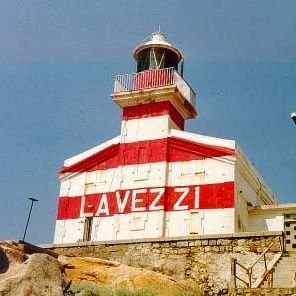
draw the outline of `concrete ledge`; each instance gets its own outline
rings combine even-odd
[[[179,237],[155,238],[138,239],[124,240],[99,241],[78,242],[74,243],[56,244],[43,244],[38,246],[41,248],[47,249],[56,248],[79,247],[89,246],[104,245],[117,245],[126,244],[149,243],[171,242],[182,241],[194,241],[199,240],[222,239],[237,239],[263,237],[268,237],[281,236],[283,233],[280,231],[272,231],[270,232],[246,232],[227,234],[200,235],[193,236]]]
[[[284,203],[286,204],[270,205],[266,205],[249,207],[248,210],[248,212],[252,214],[257,214],[255,213],[261,214],[261,212],[281,212],[294,213],[296,209],[296,203]]]

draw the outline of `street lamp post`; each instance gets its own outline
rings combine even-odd
[[[296,111],[292,113],[291,112],[291,117],[295,124],[296,124]]]
[[[21,240],[25,241],[26,234],[29,223],[29,222],[31,215],[32,210],[34,202],[40,201],[37,199],[33,198],[29,198],[27,199],[31,200],[31,204],[29,213],[28,218],[26,224],[25,230],[23,235],[23,239]]]

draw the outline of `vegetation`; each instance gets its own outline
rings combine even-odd
[[[159,296],[159,294],[154,290],[150,289],[146,289],[136,290],[132,291],[128,289],[120,289],[112,290],[109,288],[100,287],[93,283],[87,282],[83,282],[81,283],[72,283],[65,293],[64,295],[67,296]],[[171,296],[198,296],[196,293],[192,292],[180,292],[178,293]]]
[[[65,294],[67,296],[157,296],[156,292],[150,289],[144,289],[133,291],[131,291],[127,289],[120,289],[112,290],[109,288],[100,287],[93,283],[88,282],[85,282],[81,283],[73,283],[67,290]]]

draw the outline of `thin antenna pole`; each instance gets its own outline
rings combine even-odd
[[[31,204],[29,213],[28,218],[26,224],[25,230],[24,232],[22,241],[25,241],[26,234],[30,219],[33,206],[33,203],[39,200],[34,198],[33,198],[29,198],[27,199],[31,200]]]

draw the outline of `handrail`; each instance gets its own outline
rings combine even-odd
[[[175,86],[183,97],[194,107],[196,102],[196,95],[191,87],[178,72],[173,66],[169,68],[157,69],[153,69],[142,71],[137,73],[117,75],[115,76],[114,89],[114,94],[119,93],[129,92],[136,91],[149,90],[155,88],[169,86]]]
[[[247,271],[249,270],[249,269],[241,264],[242,263],[236,262],[236,264]]]
[[[273,242],[269,245],[257,259],[249,268],[251,269],[259,262],[262,257],[265,257],[265,255],[271,248],[276,242],[278,237],[276,237]]]
[[[266,255],[269,250],[273,247],[275,243],[279,240],[280,248],[280,256],[283,254],[284,250],[284,234],[281,235],[277,236],[273,239],[273,240],[257,259],[255,261],[252,265],[248,266],[244,266],[242,263],[238,263],[236,258],[231,258],[231,271],[233,286],[235,288],[237,288],[237,280],[239,280],[243,282],[248,288],[252,288],[252,284],[256,283],[258,281],[257,286],[261,284],[266,278],[268,278],[268,282],[269,288],[272,288],[273,284],[273,267],[280,257],[276,258],[274,259],[277,259],[273,262],[273,266],[269,267],[266,260]],[[264,271],[261,276],[259,276],[257,280],[253,283],[252,282],[253,271],[254,267],[263,257],[264,261]],[[243,279],[237,275],[237,267],[238,267],[242,268],[245,272],[246,273],[247,279]]]
[[[168,68],[160,69],[151,69],[136,73],[115,75],[114,93],[122,92],[135,91],[144,89],[148,89],[156,87],[171,85],[175,83],[174,79],[174,75],[175,69],[172,67]]]

